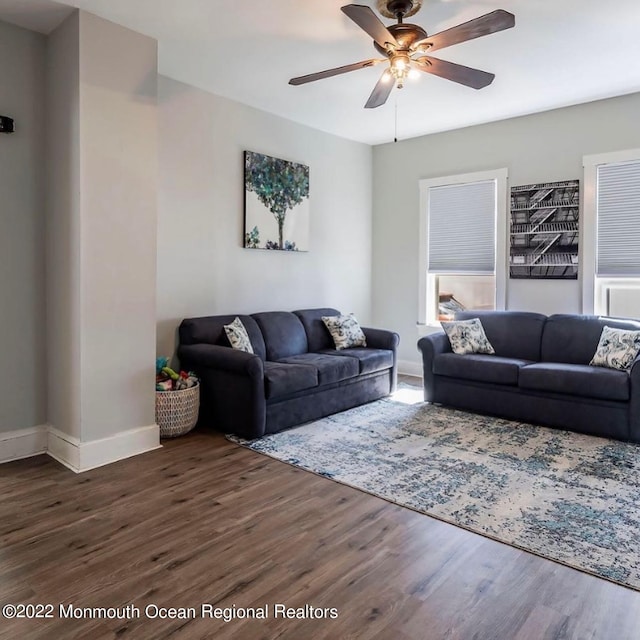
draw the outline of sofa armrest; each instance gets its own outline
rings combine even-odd
[[[437,354],[451,352],[451,346],[448,338],[444,331],[440,331],[422,337],[418,342],[418,349],[422,352],[423,366],[423,375],[424,397],[427,402],[435,402],[435,377],[433,373],[433,362]]]
[[[630,392],[629,415],[629,437],[632,442],[640,443],[640,354],[635,360],[630,370]]]
[[[263,363],[259,356],[228,347],[206,344],[196,344],[192,345],[181,345],[178,349],[178,356],[183,369],[198,370],[205,368],[225,370],[232,373],[245,374],[262,378],[263,374]]]
[[[381,349],[396,350],[399,344],[399,335],[396,333],[391,331],[379,329],[362,327],[368,347]]]
[[[396,392],[397,387],[398,369],[397,360],[398,354],[399,336],[397,333],[387,330],[364,327],[362,329],[366,339],[367,347],[375,349],[384,349],[392,351],[393,357],[393,364],[390,373],[390,393]]]
[[[201,382],[199,425],[228,433],[232,432],[244,438],[252,439],[264,436],[266,424],[266,406],[263,362],[259,356],[222,346],[206,344],[180,345],[178,352],[182,368],[195,371]]]

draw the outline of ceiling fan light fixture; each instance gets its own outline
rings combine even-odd
[[[293,78],[288,83],[292,85],[299,85],[369,67],[379,63],[388,62],[389,66],[383,73],[366,103],[364,108],[373,109],[385,104],[394,87],[402,88],[406,80],[425,72],[477,90],[488,86],[495,78],[494,74],[426,55],[438,50],[515,27],[515,16],[509,12],[499,9],[429,36],[423,27],[403,21],[420,9],[423,0],[376,0],[379,11],[383,16],[395,18],[397,23],[387,27],[376,15],[370,7],[362,4],[349,4],[341,7],[341,11],[372,39],[374,47],[382,57],[363,61]]]
[[[398,88],[402,88],[411,70],[411,58],[405,53],[397,53],[390,58],[390,72],[397,82],[398,84]]]
[[[406,63],[404,59],[400,57],[396,57],[392,62],[392,68],[399,72],[403,71],[407,67]]]
[[[405,74],[409,70],[411,61],[410,57],[405,53],[395,53],[390,59],[390,67],[394,75],[398,75]]]

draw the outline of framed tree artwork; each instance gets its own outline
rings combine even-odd
[[[308,251],[309,241],[309,223],[310,215],[309,166],[249,151],[244,152],[245,208],[244,248],[289,251]]]

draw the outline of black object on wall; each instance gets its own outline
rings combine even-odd
[[[5,116],[0,116],[0,133],[13,133],[15,130],[14,125],[14,121],[12,118]]]

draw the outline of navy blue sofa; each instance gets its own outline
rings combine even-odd
[[[546,315],[523,312],[481,312],[465,311],[455,314],[458,321],[479,317],[487,337],[495,349],[495,355],[467,354],[453,355],[447,335],[442,331],[421,338],[417,345],[422,352],[425,400],[470,411],[640,443],[640,356],[629,372],[590,366],[603,327],[640,330],[640,322],[583,315]]]
[[[340,315],[336,309],[322,308],[287,312],[281,311],[258,313],[250,315],[228,315],[186,319],[180,324],[178,356],[183,369],[194,371],[201,379],[201,399],[199,424],[252,439],[382,398],[395,390],[397,382],[397,348],[400,338],[394,332],[363,327],[367,346],[336,351],[333,340],[320,317]],[[240,318],[249,334],[254,354],[232,349],[223,328],[236,317]]]

